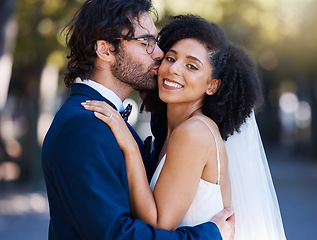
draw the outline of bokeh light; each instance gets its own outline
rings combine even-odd
[[[12,162],[2,162],[4,163],[0,163],[0,182],[1,180],[8,181],[12,181],[17,180],[20,176],[20,168],[16,163]]]
[[[48,36],[53,34],[55,29],[55,26],[53,20],[49,18],[44,18],[46,19],[41,20],[38,25],[38,31],[43,35]]]
[[[311,124],[311,107],[309,103],[305,101],[300,101],[297,108],[295,113],[296,123],[299,128],[309,128]]]
[[[282,94],[279,101],[279,105],[283,112],[284,111],[286,113],[295,113],[296,109],[297,111],[298,103],[298,99],[296,95],[294,93],[290,92],[287,92]]]
[[[36,193],[28,193],[30,194],[25,194],[15,195],[8,198],[2,199],[0,199],[0,214],[11,215],[20,215],[34,213],[48,213],[48,204],[46,196],[44,194]]]
[[[277,67],[278,63],[278,59],[276,54],[272,51],[264,51],[259,55],[258,60],[259,65],[264,69],[268,71],[274,70]]]
[[[5,142],[5,148],[7,153],[10,157],[14,159],[18,159],[22,154],[22,147],[20,143],[16,140],[15,139],[11,139]]]

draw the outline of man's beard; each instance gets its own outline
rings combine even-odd
[[[115,77],[120,81],[127,84],[137,91],[154,90],[157,86],[157,82],[156,78],[154,74],[151,70],[155,65],[150,66],[148,69],[141,63],[136,61],[121,48],[119,52],[115,55],[116,61],[111,67],[111,71],[114,77]]]

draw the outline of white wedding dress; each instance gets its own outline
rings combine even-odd
[[[220,188],[220,185],[211,183],[204,180],[200,179],[199,185],[196,193],[192,203],[191,203],[190,207],[187,212],[180,224],[179,227],[184,226],[194,226],[208,221],[215,215],[223,209],[223,205]],[[158,178],[166,159],[166,155],[164,155],[157,168],[153,176],[151,181],[150,186],[153,191]]]
[[[219,156],[218,145],[216,140],[217,155],[218,167],[218,177],[217,184],[211,183],[200,178],[200,180],[197,191],[191,204],[186,214],[178,227],[185,226],[194,226],[208,221],[215,215],[220,212],[223,208],[223,204],[220,186],[219,184],[220,176],[220,168],[221,166]],[[150,186],[153,191],[157,181],[166,159],[166,153],[159,163],[153,176],[151,180]],[[213,135],[213,133],[208,124],[200,117],[196,117],[205,123],[210,130]]]
[[[232,205],[235,211],[235,240],[284,240],[286,239],[274,186],[272,181],[266,157],[258,129],[253,111],[251,116],[241,128],[240,133],[236,133],[228,139],[225,143],[228,156],[228,167],[231,183],[231,191]],[[223,205],[220,188],[220,185],[211,183],[201,179],[195,196],[180,226],[192,226],[209,221],[212,217],[223,209]],[[165,161],[166,155],[163,156],[151,180],[150,186],[153,191]],[[218,182],[219,184],[220,163],[217,143],[216,141],[218,164]]]

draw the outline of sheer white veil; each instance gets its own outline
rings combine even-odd
[[[235,240],[281,240],[286,239],[284,231],[278,203],[275,191],[265,153],[257,125],[254,112],[252,111],[251,115],[241,127],[240,133],[235,132],[225,143],[228,156],[228,165],[231,183],[232,192],[232,205],[235,210],[235,227],[236,231],[235,236]]]

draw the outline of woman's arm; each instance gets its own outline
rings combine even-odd
[[[207,141],[201,136],[200,131],[205,132],[201,124],[193,123],[184,125],[175,130],[170,138],[167,150],[167,157],[163,168],[154,190],[154,196],[149,186],[141,155],[139,149],[125,123],[118,112],[105,103],[96,101],[92,101],[82,105],[88,110],[95,111],[95,115],[109,126],[116,138],[119,145],[123,152],[125,158],[130,195],[131,209],[133,216],[157,228],[171,230],[176,229],[186,213],[195,195],[207,157],[210,153],[206,144]]]
[[[156,201],[159,217],[158,222],[160,227],[166,229],[173,229],[177,228],[187,212],[195,196],[207,160],[213,152],[211,151],[210,144],[212,139],[208,138],[206,141],[206,128],[200,122],[189,120],[177,127],[170,136],[169,142],[167,147],[166,160],[154,189],[154,196]]]
[[[105,122],[111,129],[124,155],[126,165],[130,198],[131,212],[134,217],[154,226],[157,227],[157,210],[153,194],[149,186],[146,174],[146,172],[138,146],[126,124],[119,113],[109,105],[107,103],[99,101],[88,101],[82,104],[86,109],[95,112],[95,116]]]

